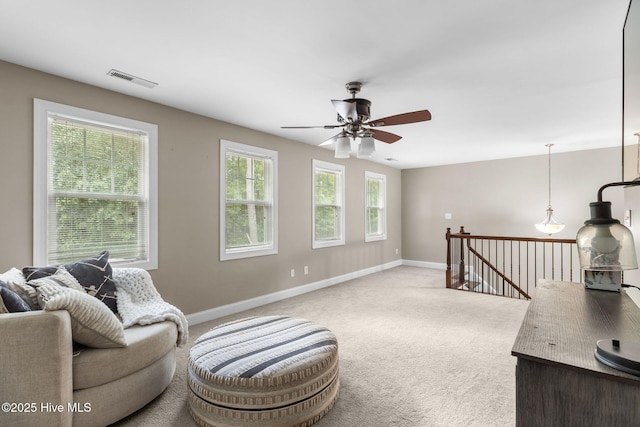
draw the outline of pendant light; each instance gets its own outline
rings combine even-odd
[[[603,201],[602,192],[607,188],[617,186],[639,186],[640,182],[635,181],[617,182],[604,185],[598,190],[597,202],[590,202],[590,209],[591,217],[577,233],[576,240],[580,262],[582,270],[608,271],[620,271],[638,268],[635,246],[631,231],[620,223],[620,221],[612,217],[611,210],[611,202]]]
[[[535,224],[536,228],[540,231],[549,235],[556,233],[564,229],[565,225],[557,222],[555,220],[553,217],[553,210],[551,206],[551,147],[555,144],[545,144],[548,149],[548,203],[547,214],[545,220],[539,223]]]

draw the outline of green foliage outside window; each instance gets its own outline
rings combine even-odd
[[[49,241],[56,245],[48,251],[53,255],[50,261],[58,263],[97,253],[105,249],[109,250],[113,259],[128,259],[140,256],[145,246],[139,242],[144,236],[146,204],[141,186],[144,171],[140,160],[146,136],[138,134],[91,126],[86,124],[54,119],[50,121],[49,138],[51,160],[50,165],[50,203],[54,203],[55,208],[50,210],[49,224],[57,236]]]
[[[56,197],[56,231],[58,239],[56,263],[70,261],[98,253],[106,248],[110,251],[110,258],[115,259],[128,259],[137,254],[138,228],[137,214],[138,210],[138,201],[117,201],[98,199],[91,199]]]
[[[367,179],[367,216],[368,214],[367,223],[367,234],[382,234],[381,213],[382,203],[381,196],[381,182],[376,179]]]
[[[270,230],[271,204],[268,188],[267,175],[271,167],[271,161],[268,159],[250,156],[231,151],[226,153],[226,203],[225,222],[226,248],[233,248],[264,245],[271,242]]]
[[[337,202],[340,191],[338,187],[340,176],[335,173],[326,171],[316,171],[315,176],[315,236],[316,240],[334,240],[340,238],[340,223],[339,219],[340,207]]]
[[[379,178],[368,176],[366,179],[366,234],[369,236],[381,236],[385,234],[384,214],[385,204],[386,204],[384,178]]]
[[[380,214],[379,210],[370,208],[368,211],[368,221],[367,228],[368,226],[367,233],[370,234],[381,234],[381,230],[379,218]]]

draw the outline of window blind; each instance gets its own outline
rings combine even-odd
[[[115,127],[51,114],[48,118],[47,203],[48,263],[57,264],[92,255],[106,249],[110,251],[110,260],[145,260],[149,257],[148,249],[149,198],[147,176],[148,134],[142,131]]]

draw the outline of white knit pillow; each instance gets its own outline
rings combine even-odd
[[[26,280],[23,275],[22,271],[14,267],[4,273],[0,274],[0,280],[6,282],[10,282],[18,284],[26,284]]]
[[[123,347],[127,345],[124,335],[123,325],[104,303],[83,291],[49,284],[43,284],[37,288],[39,302],[42,308],[48,311],[67,310],[71,316],[72,337],[75,342],[94,348],[106,348]]]

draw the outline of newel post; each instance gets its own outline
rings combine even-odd
[[[460,263],[458,275],[457,288],[462,288],[465,282],[465,272],[464,249],[464,241],[461,237],[460,242]],[[461,226],[460,229],[459,234],[469,234],[464,231],[464,226]]]
[[[452,280],[451,261],[451,229],[448,227],[446,230],[447,251],[446,256],[446,288],[452,288],[451,278]]]

